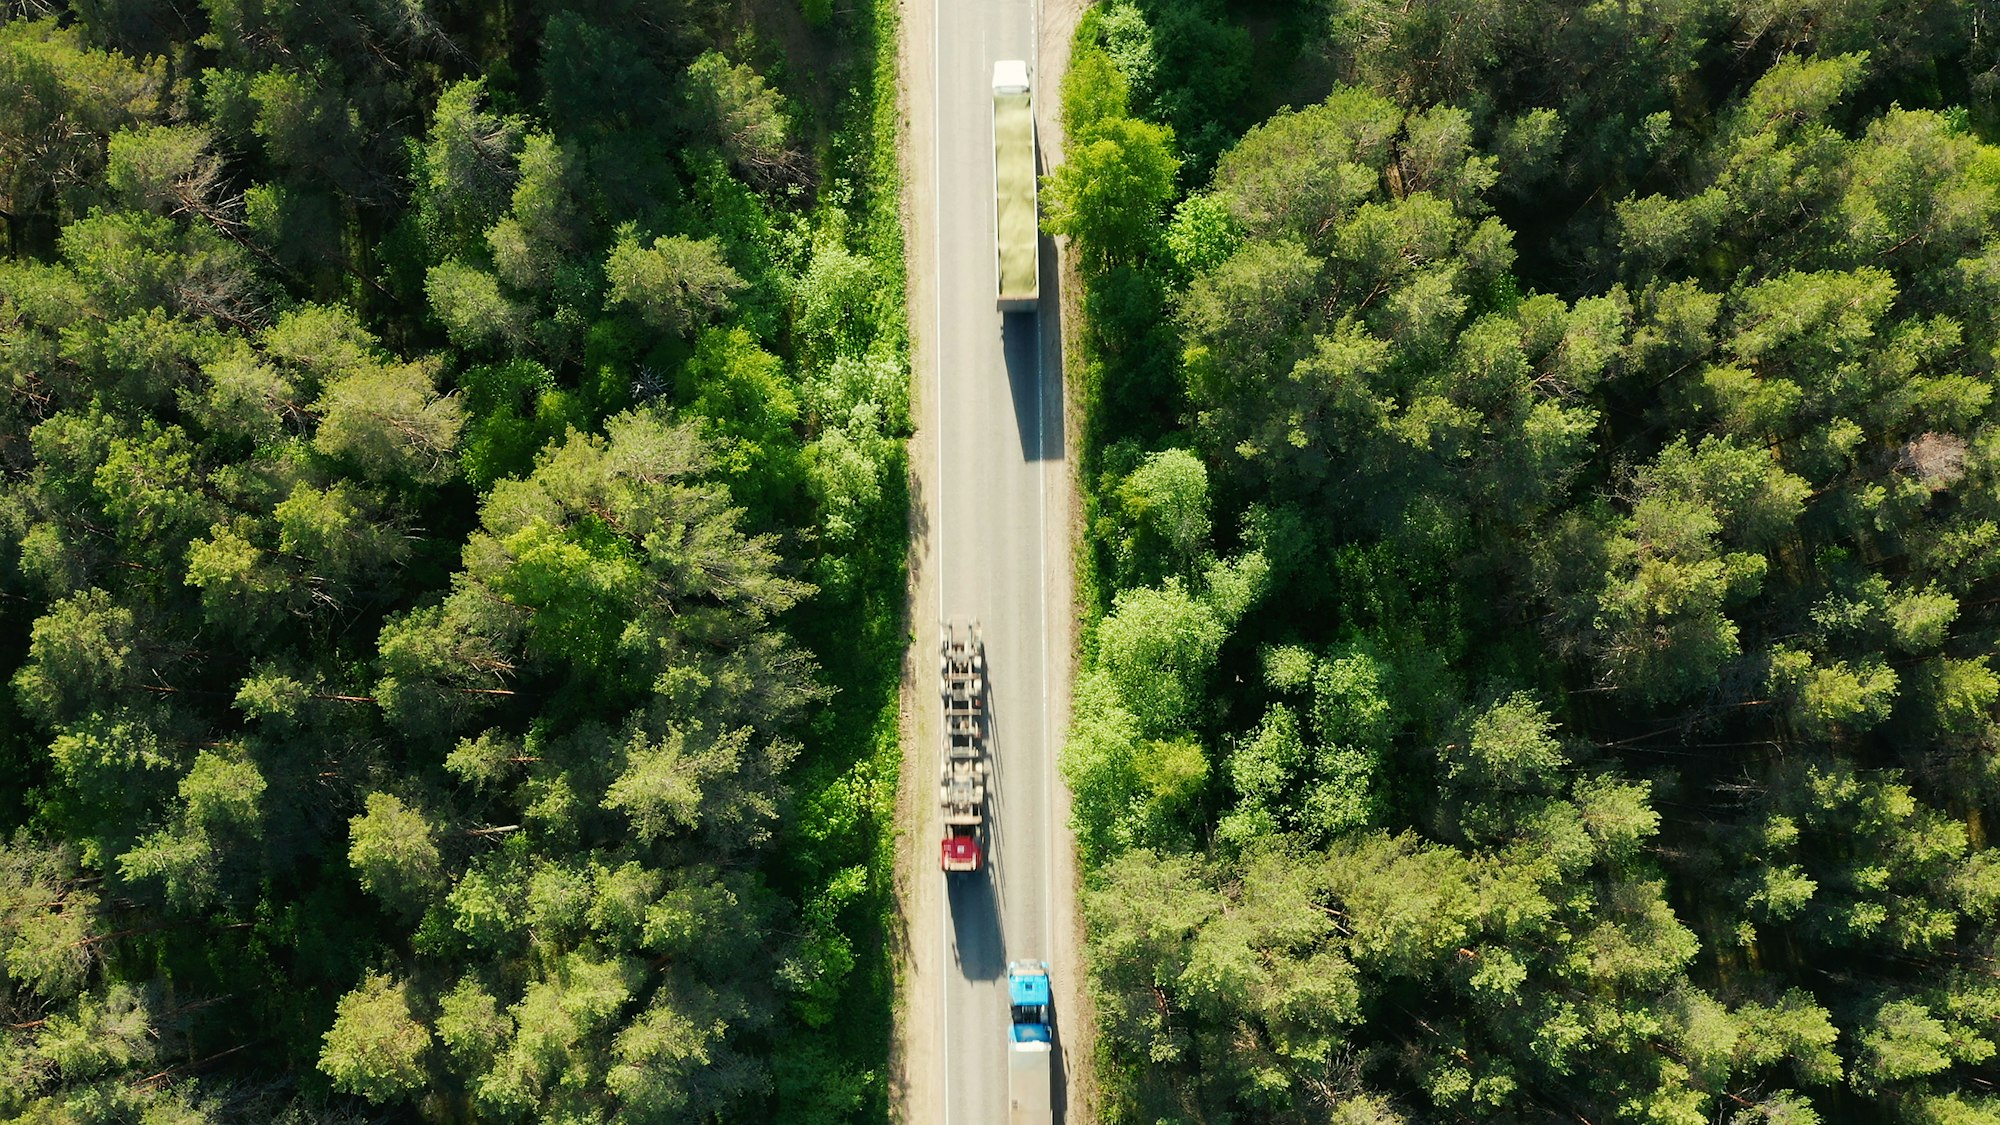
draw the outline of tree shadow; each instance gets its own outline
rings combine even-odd
[[[915,544],[928,542],[932,526],[928,495],[925,491],[925,480],[921,472],[906,472],[908,495],[906,510],[907,531],[911,548],[906,553],[906,591],[912,592],[920,588],[923,578],[928,552],[916,549]],[[923,646],[911,646],[912,652]]]
[[[1052,1044],[1051,1069],[1053,1086],[1051,1094],[1054,1121],[1059,1122],[1067,1120],[1068,1088],[1066,1062],[1066,1053],[1056,1022],[1058,1017],[1052,1004],[1050,1017]]]
[[[1041,385],[1041,439],[1038,452],[1040,460],[1061,461],[1066,456],[1065,375],[1060,293],[1061,261],[1054,239],[1045,237],[1040,239],[1038,249],[1038,268],[1042,307],[1048,314],[1044,323],[1046,330],[1039,332]]]

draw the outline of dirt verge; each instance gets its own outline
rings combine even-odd
[[[935,571],[931,503],[937,492],[936,409],[934,319],[923,312],[935,308],[936,192],[931,155],[935,150],[932,0],[901,0],[899,7],[899,161],[905,184],[901,206],[905,237],[906,297],[909,309],[913,434],[908,446],[911,505],[907,620],[911,623],[912,641],[904,656],[901,733],[904,755],[896,817],[905,830],[898,842],[896,875],[901,948],[892,951],[898,974],[898,1002],[890,1057],[889,1094],[892,1120],[908,1123],[941,1121],[942,1049],[934,1032],[946,965],[930,921],[939,915],[941,890],[931,850],[936,838],[932,748],[938,745],[930,659],[939,593]]]
[[[1049,567],[1048,634],[1051,640],[1052,722],[1058,756],[1068,729],[1080,613],[1075,601],[1073,553],[1083,531],[1076,469],[1080,419],[1065,365],[1080,352],[1072,345],[1081,310],[1079,280],[1064,239],[1054,239],[1052,248],[1059,301],[1055,311],[1058,331],[1044,334],[1044,373],[1057,386],[1063,417],[1052,420],[1062,429],[1064,454],[1057,471],[1049,474],[1047,505],[1053,517],[1047,522],[1044,555]],[[1085,1125],[1096,1120],[1097,1090],[1093,1068],[1096,1021],[1084,975],[1084,926],[1078,906],[1081,887],[1071,823],[1071,800],[1066,784],[1055,785],[1055,865],[1054,928],[1063,938],[1050,959],[1062,1029],[1067,1124]],[[1064,150],[1059,91],[1069,63],[1072,37],[1088,0],[1040,0],[1037,17],[1038,130],[1045,172],[1062,164]]]

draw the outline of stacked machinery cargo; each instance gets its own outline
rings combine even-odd
[[[945,832],[941,847],[941,867],[947,872],[974,872],[982,866],[987,776],[985,694],[983,642],[976,622],[961,630],[957,624],[945,624],[941,644],[941,692],[943,700],[944,742],[939,791],[939,799]]]

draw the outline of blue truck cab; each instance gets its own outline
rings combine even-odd
[[[1011,1041],[1015,1043],[1049,1043],[1051,1039],[1050,1017],[1051,1011],[1051,995],[1048,963],[1043,961],[1021,960],[1008,963],[1008,980],[1011,1017]]]
[[[1053,1125],[1052,1063],[1053,1059],[1051,990],[1048,963],[1035,960],[1016,960],[1008,964],[1008,989],[1011,1013],[1008,1052],[1009,1094],[1009,1125]]]

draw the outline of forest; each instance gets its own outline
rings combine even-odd
[[[0,1025],[0,1120],[43,1123],[883,1121],[893,972],[887,958],[907,527],[908,354],[895,130],[895,5],[801,0],[15,0],[0,34]]]
[[[1069,373],[1081,412],[1083,651],[1064,763],[1083,863],[1101,1117],[1110,1123],[2000,1123],[2000,869],[1984,817],[2000,798],[2000,403],[2000,28],[1977,0],[1800,1],[1335,0],[1269,6],[1220,0],[1104,0],[1083,15],[1060,100],[1068,151],[1045,185],[1045,229],[1065,239],[1081,282],[1082,337]]]

